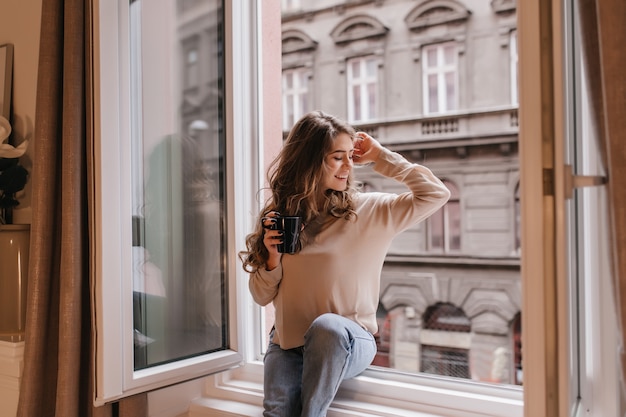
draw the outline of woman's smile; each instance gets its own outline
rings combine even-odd
[[[326,173],[323,184],[325,190],[330,189],[337,191],[344,191],[347,187],[347,182],[350,176],[353,166],[353,155],[354,149],[352,137],[345,133],[340,133],[335,139],[333,149],[325,158]]]

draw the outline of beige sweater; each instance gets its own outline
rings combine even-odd
[[[376,313],[379,299],[380,277],[383,263],[392,239],[399,233],[411,226],[427,218],[445,204],[451,194],[441,181],[426,167],[410,163],[399,154],[383,149],[374,166],[376,172],[406,184],[410,191],[399,195],[375,192],[358,194],[355,203],[357,218],[349,221],[341,219],[336,221],[322,232],[300,252],[294,255],[284,254],[278,267],[270,271],[262,268],[250,276],[249,287],[255,301],[262,306],[273,302],[275,309],[276,330],[274,339],[284,350],[304,345],[304,334],[314,319],[324,313],[335,313],[353,320],[374,334],[377,330]]]

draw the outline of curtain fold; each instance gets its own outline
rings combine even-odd
[[[622,0],[578,0],[586,77],[588,83],[592,118],[608,179],[609,215],[611,235],[613,285],[619,325],[622,374],[622,389],[624,390],[626,378],[626,354],[625,350],[626,338],[626,240],[626,166],[626,49],[623,44],[626,39],[626,2]]]
[[[89,0],[44,0],[42,4],[42,12],[34,137],[35,147],[31,176],[32,186],[32,218],[28,294],[25,333],[24,364],[17,415],[23,417],[57,416],[61,417],[112,416],[114,407],[116,416],[146,416],[147,405],[144,396],[127,400],[120,406],[93,407],[93,367],[90,286],[87,174],[88,122],[92,116],[88,111],[87,76],[90,72],[88,34],[90,29]]]

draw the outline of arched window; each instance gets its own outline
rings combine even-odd
[[[471,322],[463,310],[450,303],[437,303],[426,310],[423,316],[423,328],[421,338],[421,357],[420,372],[462,378],[470,378],[469,363],[469,333],[471,329]],[[468,333],[465,335],[450,335],[451,332],[460,333]]]
[[[310,111],[310,104],[311,98],[309,82],[311,75],[310,70],[304,67],[283,70],[282,77],[283,120],[283,130],[288,131],[302,116]]]
[[[381,73],[384,53],[386,46],[385,39],[389,29],[382,24],[376,17],[365,14],[351,16],[343,20],[331,31],[330,36],[343,56],[340,72],[345,78],[348,120],[352,123],[365,123],[374,121],[380,117],[380,93],[381,83],[384,78]]]
[[[429,218],[428,223],[428,235],[427,239],[428,245],[428,251],[448,254],[461,251],[461,215],[460,194],[456,185],[450,181],[444,180],[444,183],[451,193],[451,197],[446,204]]]
[[[292,29],[282,32],[282,92],[283,118],[282,122],[284,131],[289,131],[295,122],[310,110],[313,102],[312,92],[313,88],[311,84],[313,76],[312,70],[314,55],[318,43],[305,33],[299,30]],[[299,4],[293,7],[300,7]]]

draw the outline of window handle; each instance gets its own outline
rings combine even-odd
[[[570,200],[573,196],[574,189],[584,187],[598,186],[603,185],[607,183],[607,176],[598,176],[576,175],[573,174],[573,170],[571,165],[565,165],[564,168],[565,192],[565,198]]]

